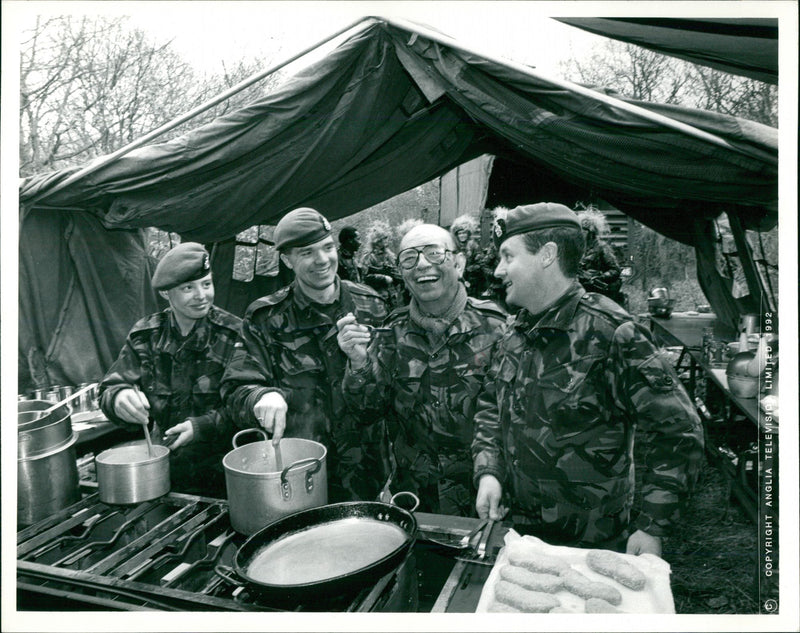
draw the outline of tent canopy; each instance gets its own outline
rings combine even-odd
[[[333,219],[351,214],[427,181],[486,151],[513,154],[529,164],[531,180],[555,176],[593,189],[618,208],[674,239],[693,243],[676,219],[676,211],[715,216],[724,210],[739,216],[746,226],[773,225],[777,217],[777,129],[711,112],[640,102],[641,108],[724,139],[721,146],[668,127],[493,61],[449,47],[388,24],[376,23],[294,78],[283,89],[171,141],[140,148],[62,189],[56,188],[73,170],[26,179],[21,190],[21,203],[50,208],[83,208],[98,214],[107,228],[136,228],[153,226],[205,242],[220,241],[254,224],[270,224],[297,206],[313,206]]]
[[[596,34],[634,44],[665,54],[677,57],[687,61],[772,84],[778,84],[778,20],[766,18],[698,18],[691,19],[641,18],[556,18],[561,22]]]
[[[150,267],[138,229],[152,226],[204,243],[224,242],[253,224],[273,224],[287,212],[302,205],[317,208],[331,220],[347,216],[428,181],[483,153],[503,156],[524,167],[524,178],[532,183],[550,181],[587,189],[666,236],[697,247],[705,239],[697,224],[726,211],[738,226],[767,229],[777,224],[777,129],[712,112],[648,103],[635,103],[537,76],[528,68],[483,56],[419,29],[377,20],[349,38],[325,58],[293,77],[282,89],[170,141],[141,147],[111,161],[96,160],[95,171],[72,169],[27,178],[21,183],[20,294],[20,364],[35,372],[38,357],[53,379],[76,382],[101,376],[133,322],[155,306],[156,298],[149,286]],[[64,263],[56,269],[39,260],[45,252]],[[92,367],[75,362],[74,358],[94,359]]]

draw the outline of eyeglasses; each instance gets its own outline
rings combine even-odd
[[[430,263],[437,265],[444,262],[448,253],[454,253],[455,251],[450,250],[438,245],[427,245],[420,248],[410,247],[399,252],[397,259],[399,265],[402,269],[409,270],[413,269],[418,263],[420,253],[424,255],[426,260]]]

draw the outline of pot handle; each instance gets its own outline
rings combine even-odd
[[[233,585],[240,587],[246,586],[245,584],[236,571],[236,570],[229,566],[222,564],[217,564],[214,568],[214,573],[225,581]]]
[[[262,435],[265,441],[269,440],[268,439],[268,435],[263,429],[254,427],[241,430],[234,435],[232,439],[232,445],[234,449],[238,449],[240,447],[237,443],[237,439],[242,435],[254,432],[258,433]]]
[[[414,504],[410,509],[406,509],[410,512],[414,512],[420,504],[420,500],[417,495],[412,492],[408,491],[400,491],[391,496],[390,503],[401,507],[396,501],[397,497],[408,496],[413,500]]]
[[[284,485],[287,483],[287,477],[290,470],[295,468],[299,468],[311,464],[315,464],[317,465],[306,474],[311,475],[316,473],[320,470],[322,463],[320,458],[304,458],[306,459],[299,460],[284,468],[281,474],[281,484]]]

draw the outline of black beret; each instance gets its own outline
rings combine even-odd
[[[178,245],[168,251],[158,263],[152,279],[152,287],[157,290],[169,290],[183,283],[196,280],[206,276],[211,272],[209,254],[203,245],[193,242],[186,242]]]
[[[558,203],[547,202],[528,205],[521,205],[509,211],[505,219],[499,219],[495,222],[493,239],[497,247],[504,241],[511,236],[537,230],[549,229],[559,227],[581,228],[580,222],[576,214],[566,206]]]
[[[317,211],[310,208],[299,208],[288,213],[278,222],[273,235],[275,246],[278,250],[284,250],[288,248],[307,246],[315,243],[331,235],[331,226],[328,220]]]

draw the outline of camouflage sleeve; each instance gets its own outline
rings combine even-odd
[[[477,488],[482,475],[492,475],[502,483],[505,479],[506,468],[501,417],[500,400],[504,391],[498,388],[499,381],[510,361],[504,353],[504,347],[500,345],[493,356],[490,367],[477,401],[473,425],[473,440],[471,449],[473,460],[473,480]]]
[[[644,448],[641,452],[643,463],[636,466],[642,468],[642,507],[635,526],[653,536],[665,535],[671,526],[676,524],[699,472],[704,448],[702,425],[689,396],[673,368],[661,351],[654,346],[648,333],[641,327],[629,321],[616,329],[609,359],[614,370],[612,378],[615,399],[641,431]]]
[[[253,410],[261,396],[272,391],[277,391],[288,401],[286,390],[275,387],[276,381],[271,359],[269,358],[267,341],[256,324],[249,319],[242,321],[241,334],[236,343],[236,348],[230,362],[226,368],[221,383],[221,395],[230,420],[238,427],[243,428],[258,426]]]
[[[210,441],[216,438],[218,434],[222,429],[223,421],[222,413],[215,408],[202,415],[189,417],[189,419],[192,424],[195,440],[206,441]]]
[[[342,382],[343,396],[347,407],[353,411],[359,413],[359,420],[369,420],[375,417],[382,417],[391,400],[391,392],[393,368],[395,364],[396,352],[394,344],[388,340],[389,337],[382,336],[374,338],[370,345],[368,351],[368,362],[363,368],[355,371],[351,369],[349,361]]]
[[[129,423],[116,416],[114,408],[114,402],[120,391],[141,385],[141,379],[142,373],[140,355],[142,351],[139,343],[129,333],[118,357],[99,384],[99,402],[101,410],[109,421],[120,426],[131,426]]]

